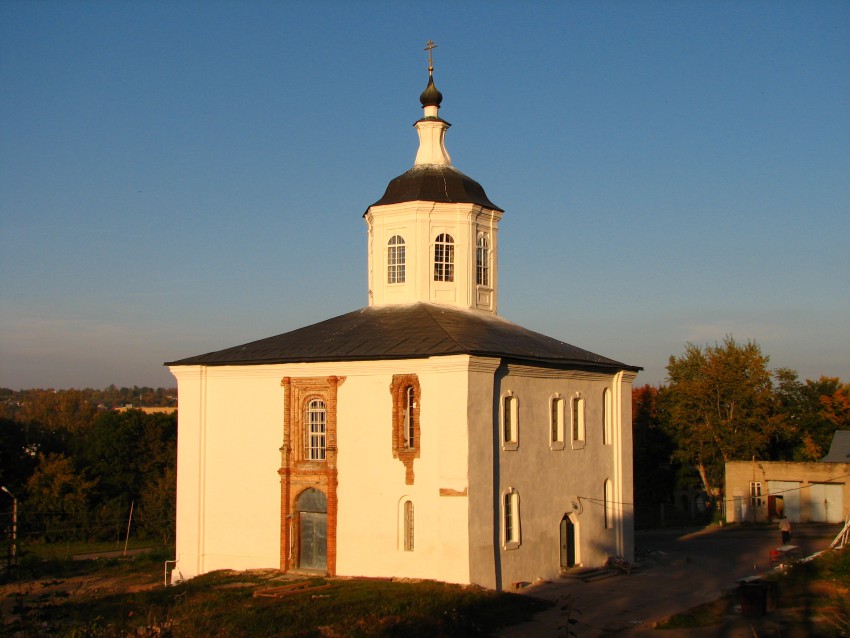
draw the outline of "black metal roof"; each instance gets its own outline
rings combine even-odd
[[[480,184],[453,167],[448,165],[425,164],[415,166],[390,182],[382,198],[371,206],[392,204],[413,201],[421,201],[455,203],[473,203],[489,209],[503,212],[503,210],[491,202]]]
[[[464,354],[495,357],[542,365],[611,372],[622,370],[638,371],[642,368],[624,364],[529,330],[497,316],[435,304],[417,303],[409,305],[397,305],[365,308],[286,333],[218,351],[166,363],[166,365],[246,365],[309,362],[402,359]]]

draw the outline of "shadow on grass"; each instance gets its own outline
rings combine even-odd
[[[530,597],[433,582],[392,582],[383,580],[311,579],[311,585],[330,584],[328,588],[278,599],[253,597],[255,591],[282,582],[274,572],[214,572],[172,587],[155,586],[133,593],[94,593],[72,599],[55,597],[47,604],[32,606],[27,615],[27,624],[44,628],[46,633],[96,638],[111,636],[225,636],[235,638],[273,636],[301,638],[355,636],[453,637],[492,635],[498,628],[526,620],[550,604]]]

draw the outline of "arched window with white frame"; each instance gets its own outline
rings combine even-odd
[[[602,404],[603,412],[603,433],[603,444],[610,445],[613,443],[613,423],[611,391],[608,387],[603,390]]]
[[[388,241],[387,264],[387,284],[394,284],[404,283],[406,275],[405,269],[406,253],[406,248],[404,239],[400,235],[395,235]]]
[[[434,281],[443,282],[454,282],[454,240],[452,236],[446,233],[442,233],[437,236],[434,247]]]

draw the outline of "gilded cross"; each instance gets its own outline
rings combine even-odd
[[[429,75],[432,75],[434,67],[433,66],[432,50],[438,46],[429,39],[424,50],[428,51],[428,59],[429,67],[428,65]]]

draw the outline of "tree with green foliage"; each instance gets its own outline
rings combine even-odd
[[[85,539],[88,534],[88,499],[92,489],[96,485],[96,481],[87,480],[75,471],[71,459],[59,454],[39,454],[38,465],[27,483],[27,496],[25,504],[26,518],[30,523],[30,533],[39,535],[49,541],[71,539]]]
[[[124,412],[107,412],[99,415],[85,437],[80,438],[74,456],[78,471],[90,477],[97,477],[97,485],[92,498],[97,505],[96,517],[105,534],[120,529],[132,505],[140,506],[142,501],[162,498],[162,486],[157,484],[176,463],[176,418],[174,414],[146,414],[138,409]],[[147,509],[164,509],[164,505],[151,505]],[[150,490],[157,491],[158,497],[149,495]]]
[[[818,461],[827,453],[835,431],[842,429],[850,429],[850,384],[842,384],[839,378],[821,377],[816,381],[810,380],[801,383],[795,370],[780,369],[775,372],[778,381],[776,391],[776,412],[783,417],[790,427],[790,433],[786,441],[775,452],[774,458],[781,460],[808,461]]]
[[[680,357],[671,356],[667,366],[669,383],[661,395],[669,430],[676,443],[675,458],[696,468],[707,494],[718,496],[722,482],[725,462],[763,456],[774,441],[787,435],[786,421],[773,415],[773,390],[771,374],[767,367],[769,359],[752,340],[742,345],[729,335],[722,343],[704,347],[689,343]]]

